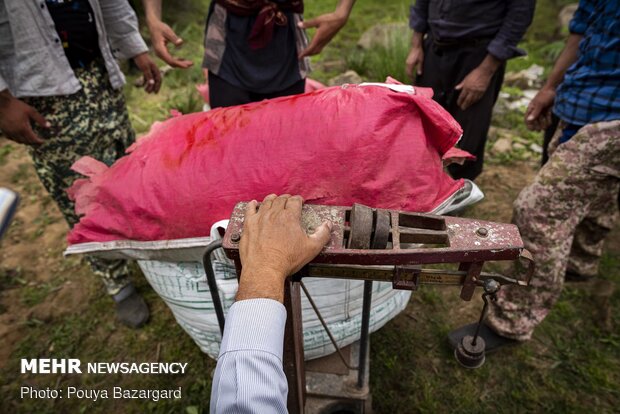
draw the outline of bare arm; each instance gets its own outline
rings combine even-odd
[[[149,22],[158,20],[161,21],[161,0],[142,0],[143,6],[145,11],[145,15],[148,25]]]
[[[145,11],[146,20],[149,31],[151,35],[151,42],[156,55],[161,59],[172,67],[187,68],[193,65],[192,61],[172,56],[168,50],[167,43],[173,43],[177,48],[183,44],[183,40],[165,23],[161,19],[162,9],[161,0],[142,0]]]
[[[409,77],[414,78],[414,70],[419,77],[423,74],[423,64],[424,60],[423,39],[425,34],[428,30],[428,18],[429,0],[417,0],[415,4],[410,7],[409,26],[413,31],[410,51],[406,60],[406,72]]]
[[[282,302],[284,293],[284,280],[299,270],[319,253],[329,240],[331,223],[327,222],[318,227],[314,234],[307,236],[301,226],[301,215],[303,200],[300,196],[283,195],[279,197],[273,194],[266,197],[258,210],[256,201],[250,202],[247,206],[243,233],[240,244],[240,256],[243,269],[236,298],[237,301],[256,298],[267,298]]]
[[[410,51],[406,60],[406,72],[409,77],[413,78],[414,74],[414,70],[418,75],[422,75],[423,71],[424,54],[423,45],[423,41],[424,33],[417,32],[413,32],[412,36],[411,45]]]
[[[480,100],[488,88],[491,80],[495,73],[502,64],[502,61],[489,53],[477,68],[471,71],[454,89],[461,91],[457,100],[457,104],[463,111]]]
[[[568,68],[577,61],[579,53],[579,45],[584,35],[576,34],[570,34],[568,38],[565,46],[562,52],[558,58],[550,74],[548,79],[543,88],[551,89],[555,90],[561,83]]]
[[[339,0],[338,4],[334,12],[325,14],[312,19],[301,22],[299,27],[306,28],[317,28],[316,32],[307,48],[301,52],[299,58],[302,58],[320,53],[322,50],[332,39],[346,23],[356,0]]]
[[[525,120],[527,127],[531,130],[542,130],[547,128],[551,122],[551,109],[554,103],[556,94],[556,89],[561,83],[568,68],[577,61],[579,54],[579,44],[584,35],[578,34],[570,34],[563,50],[556,62],[545,84],[534,98],[529,104],[525,114]]]

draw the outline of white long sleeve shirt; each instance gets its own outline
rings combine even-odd
[[[287,317],[285,308],[281,303],[270,299],[251,299],[233,303],[226,318],[225,329],[211,392],[210,413],[288,413],[286,408],[288,388],[282,360],[285,322]]]

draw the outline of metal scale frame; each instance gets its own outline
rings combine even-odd
[[[484,304],[478,326],[483,322],[488,304],[488,297],[493,297],[503,285],[528,286],[534,269],[533,257],[524,247],[516,225],[472,219],[371,208],[357,203],[350,207],[303,205],[301,225],[309,235],[323,222],[327,220],[333,223],[330,241],[319,255],[299,272],[287,280],[284,304],[287,311],[284,350],[284,369],[289,383],[288,406],[289,413],[304,413],[316,410],[307,404],[307,389],[304,357],[301,306],[301,290],[305,293],[332,342],[342,362],[350,369],[349,380],[352,372],[357,374],[357,380],[347,386],[342,400],[357,402],[355,411],[369,413],[370,409],[368,381],[369,326],[373,281],[391,282],[394,289],[416,290],[423,284],[460,286],[460,299],[471,301],[477,287],[482,287]],[[360,341],[352,354],[357,358],[357,366],[353,367],[335,341],[303,283],[304,277],[364,280],[363,306]],[[209,255],[216,249],[223,247],[228,258],[234,261],[239,278],[242,268],[239,255],[239,247],[247,202],[241,202],[235,206],[223,239],[208,246],[204,255],[204,265],[220,328],[223,334],[224,315]],[[476,368],[484,363],[484,341],[477,333],[473,336],[466,336],[455,352],[456,359],[465,367]],[[521,280],[494,273],[481,272],[485,263],[490,261],[519,261],[525,270]],[[422,265],[449,264],[458,265],[458,270],[424,269]]]

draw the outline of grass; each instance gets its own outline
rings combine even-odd
[[[33,241],[37,239],[42,236],[45,232],[46,227],[51,224],[55,223],[61,220],[60,218],[52,214],[48,211],[42,211],[38,217],[32,222],[36,226],[34,231],[31,236],[31,240]]]
[[[410,47],[410,33],[406,32],[401,33],[397,32],[391,34],[389,38],[388,47],[378,47],[372,51],[358,50],[353,50],[347,59],[347,65],[353,70],[363,75],[366,80],[382,82],[389,76],[390,76],[405,83],[409,80],[405,70],[405,63]]]
[[[21,290],[22,303],[27,306],[33,306],[43,302],[49,294],[59,289],[65,279],[59,278],[50,283],[45,283],[34,285],[29,284],[23,287]]]
[[[2,166],[6,164],[11,153],[14,149],[14,145],[10,144],[0,147],[0,166]]]
[[[487,413],[540,412],[575,413],[589,411],[599,413],[615,412],[620,396],[617,386],[620,380],[620,336],[616,331],[601,329],[596,318],[596,298],[579,286],[570,286],[565,289],[554,310],[538,329],[533,341],[502,353],[488,356],[485,366],[475,371],[461,369],[452,356],[444,335],[454,326],[454,311],[458,312],[459,300],[456,293],[437,288],[415,294],[407,311],[416,316],[418,320],[414,329],[398,319],[372,337],[371,388],[380,391],[372,397],[378,412],[419,412]],[[607,256],[603,261],[601,273],[618,285],[620,278],[618,259]],[[620,294],[617,290],[611,299],[612,305],[613,327],[619,324]],[[435,299],[427,300],[438,295],[442,298],[439,307]]]
[[[93,301],[81,312],[50,322],[32,318],[27,322],[28,332],[15,352],[8,367],[4,367],[0,377],[0,383],[6,384],[2,390],[3,394],[14,398],[0,398],[0,412],[47,413],[70,412],[106,413],[116,410],[125,413],[169,413],[188,412],[207,413],[211,382],[211,373],[215,366],[214,362],[201,353],[191,339],[181,330],[156,294],[148,288],[143,278],[134,277],[134,280],[141,280],[139,287],[146,292],[146,299],[152,306],[153,320],[143,329],[135,331],[120,326],[109,317],[113,306],[110,299],[94,293],[100,286],[84,286],[93,292]],[[19,359],[36,357],[78,358],[84,362],[113,361],[132,362],[159,361],[166,362],[179,361],[188,363],[189,375],[77,375],[19,375]],[[161,400],[157,402],[139,400],[125,405],[122,400],[104,400],[94,403],[84,400],[38,400],[34,399],[12,400],[17,396],[22,385],[27,384],[43,389],[57,387],[60,382],[61,387],[74,386],[84,389],[111,389],[114,385],[129,389],[175,389],[181,386],[183,390],[183,400]],[[46,288],[38,287],[26,290],[25,299],[32,303],[39,302]]]
[[[18,166],[17,172],[16,170],[11,177],[11,181],[14,185],[15,184],[19,183],[25,180],[29,177],[29,174],[30,164],[26,163],[23,163]]]
[[[618,412],[620,376],[620,288],[609,299],[612,329],[601,326],[597,311],[600,299],[579,285],[567,286],[553,311],[536,332],[534,340],[522,346],[489,357],[482,369],[471,371],[459,368],[446,343],[446,333],[459,324],[475,319],[477,313],[458,299],[458,290],[425,287],[415,293],[409,306],[402,314],[371,337],[371,385],[375,413],[507,413],[530,412],[570,413],[590,412],[599,413]],[[37,413],[77,412],[100,413],[177,413],[196,414],[208,412],[211,376],[215,363],[204,355],[178,325],[162,301],[137,273],[134,277],[151,307],[152,321],[140,331],[128,330],[112,320],[112,300],[99,294],[100,289],[87,268],[73,260],[61,261],[59,272],[80,284],[90,303],[74,303],[74,313],[58,318],[31,315],[24,323],[24,334],[8,363],[0,371],[0,412]],[[194,67],[185,71],[175,70],[167,74],[160,95],[149,96],[131,84],[135,74],[130,75],[125,91],[133,124],[138,132],[144,132],[152,122],[168,118],[170,109],[197,110],[201,103],[194,84],[202,82],[201,66],[203,25],[208,1],[187,0],[179,2],[164,2],[164,15],[186,42],[179,53],[194,60]],[[356,50],[354,45],[365,30],[378,22],[406,21],[408,0],[382,1],[358,0],[349,23],[320,56],[312,58],[316,70],[312,76],[324,82],[339,72],[332,63],[355,68],[368,80],[380,80],[389,74],[402,79],[409,32],[394,37],[391,47],[367,53]],[[83,362],[104,361],[179,361],[189,363],[189,374],[183,376],[19,375],[19,359],[23,357],[80,358]],[[74,385],[84,388],[183,388],[183,400],[139,401],[126,402],[109,400],[94,403],[84,400],[31,400],[18,398],[21,385],[31,385],[40,388]],[[540,0],[537,5],[536,17],[523,45],[529,52],[528,57],[509,61],[509,70],[520,70],[536,63],[548,67],[561,43],[555,24],[557,10],[568,1]],[[27,272],[0,267],[0,285],[3,291],[19,288],[22,303],[29,306],[45,305],[55,293],[54,289],[65,280],[29,287]],[[509,129],[528,141],[539,142],[540,136],[523,129],[522,114],[517,112],[494,118],[494,126]],[[600,276],[620,287],[620,258],[606,253],[601,263]],[[306,2],[307,17],[333,10],[336,0],[318,0]],[[33,175],[20,165],[12,180],[21,181]],[[12,145],[0,148],[0,166],[11,153]],[[504,158],[490,157],[489,162],[512,162],[517,155],[509,154]],[[43,215],[36,224],[37,232],[52,222]],[[475,210],[485,219],[494,219],[496,212]],[[506,88],[506,92],[517,95],[520,91]],[[36,186],[26,192],[34,197]]]

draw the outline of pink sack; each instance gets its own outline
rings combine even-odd
[[[127,239],[149,241],[208,236],[212,223],[228,217],[237,201],[265,198],[267,194],[301,194],[309,204],[350,205],[356,202],[376,207],[425,212],[431,211],[463,186],[465,182],[451,179],[442,169],[442,158],[457,142],[462,132],[456,121],[430,97],[430,90],[402,85],[363,84],[326,88],[305,94],[175,117],[154,125],[149,133],[130,148],[129,153],[109,168],[92,158],[84,157],[74,164],[74,170],[89,177],[77,181],[69,191],[81,219],[67,237],[70,244]]]
[[[305,92],[313,92],[313,91],[325,88],[326,86],[320,82],[310,78],[306,78],[305,87]]]

